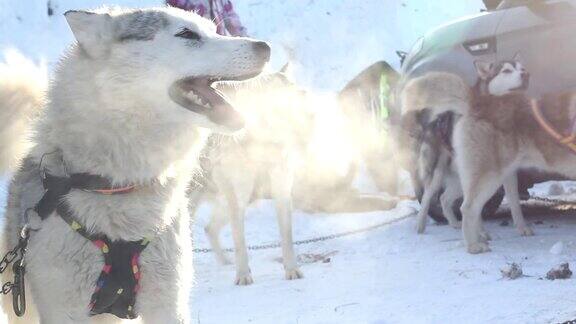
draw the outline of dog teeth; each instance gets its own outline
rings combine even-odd
[[[189,92],[187,95],[187,97],[197,104],[203,106],[210,108],[212,108],[209,102],[208,102],[202,97],[198,95],[193,92]]]
[[[188,98],[189,98],[196,103],[200,103],[200,97],[195,94],[194,92],[191,92],[187,94]]]

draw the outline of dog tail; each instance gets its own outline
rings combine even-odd
[[[421,111],[428,108],[434,117],[447,111],[451,111],[461,115],[467,114],[470,109],[471,98],[471,89],[462,78],[454,74],[442,72],[431,72],[408,81],[401,94],[402,114],[412,111]]]
[[[29,60],[17,51],[9,50],[4,55],[4,60],[0,62],[0,174],[13,170],[18,166],[19,162],[31,147],[30,138],[33,121],[39,114],[44,104],[48,81],[47,68],[43,65],[38,65]]]

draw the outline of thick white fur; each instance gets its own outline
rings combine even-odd
[[[89,28],[93,23],[99,34],[74,31],[80,44],[71,47],[56,70],[47,105],[35,128],[34,147],[13,180],[10,189],[3,236],[4,252],[15,245],[25,209],[33,206],[43,194],[38,163],[44,155],[43,165],[55,174],[85,172],[106,176],[117,184],[136,183],[139,189],[130,194],[107,196],[74,190],[65,198],[78,219],[90,232],[103,233],[111,239],[135,240],[150,238],[151,242],[141,255],[141,289],[138,295],[136,307],[144,323],[189,324],[189,295],[193,275],[186,189],[209,130],[226,130],[209,121],[206,116],[194,113],[174,103],[168,95],[168,88],[174,81],[189,76],[240,77],[261,71],[266,59],[256,52],[251,39],[222,37],[216,34],[214,25],[196,15],[172,8],[160,8],[136,11],[116,9],[99,13],[109,18],[102,18],[82,12],[71,13],[70,20],[87,18],[81,28]],[[103,264],[101,252],[55,215],[41,222],[32,214],[34,228],[26,257],[28,292],[34,303],[29,302],[28,309],[37,308],[40,318],[35,318],[33,309],[19,322],[51,324],[114,323],[119,321],[109,316],[88,317],[88,304]],[[139,31],[127,17],[165,19],[166,23],[147,40],[115,41],[106,32],[121,33],[131,29]],[[0,93],[8,93],[15,98],[38,92],[38,86],[32,76],[19,69],[17,80],[24,80],[20,88],[2,83]],[[202,46],[195,47],[174,36],[183,26],[195,31],[203,38]],[[4,115],[5,109],[28,110],[29,101],[23,100],[18,107],[1,105],[0,114]],[[4,302],[6,314],[12,314],[10,295]],[[3,148],[14,138],[9,134],[0,138]],[[110,28],[98,29],[101,20],[113,23]],[[5,134],[6,123],[2,122],[0,134]],[[12,280],[8,272],[2,277],[3,281]],[[0,151],[1,157],[15,153]],[[14,317],[9,323],[18,323]]]
[[[20,160],[30,147],[30,141],[32,121],[40,112],[43,106],[48,80],[46,68],[42,65],[37,65],[13,49],[5,53],[4,61],[0,63],[0,120],[2,124],[0,128],[0,174],[8,171],[12,171],[17,167]]]
[[[402,90],[401,96],[402,110],[402,114],[412,111],[418,111],[429,108],[434,115],[429,119],[432,121],[435,115],[448,111],[453,111],[460,114],[468,113],[471,97],[470,87],[458,76],[450,73],[442,72],[431,72],[419,77],[415,78],[409,81]]]

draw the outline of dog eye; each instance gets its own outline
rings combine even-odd
[[[502,73],[507,74],[509,74],[513,72],[513,71],[509,69],[506,69],[502,71]]]
[[[183,28],[181,31],[174,35],[174,36],[183,38],[188,39],[199,41],[201,38],[201,36],[197,33],[188,29],[189,28]]]

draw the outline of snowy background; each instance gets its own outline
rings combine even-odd
[[[429,226],[427,234],[416,236],[414,218],[402,218],[418,206],[413,202],[405,202],[393,211],[352,215],[312,215],[296,212],[294,222],[296,240],[337,233],[390,220],[391,225],[366,233],[333,240],[298,246],[305,279],[290,282],[284,281],[279,249],[249,252],[255,285],[247,287],[234,287],[234,266],[218,266],[211,254],[198,254],[195,259],[197,284],[192,292],[191,310],[194,323],[553,323],[576,317],[575,280],[559,281],[540,280],[550,268],[564,261],[576,261],[576,219],[561,217],[531,217],[537,236],[522,239],[511,226],[499,226],[500,221],[488,222],[487,227],[493,236],[492,253],[474,256],[465,253],[460,232],[444,226]],[[288,58],[286,48],[292,53],[297,81],[313,90],[336,91],[363,68],[382,58],[398,67],[395,50],[407,50],[428,29],[462,16],[479,12],[482,7],[480,0],[235,0],[237,10],[252,36],[270,41],[274,50],[271,69],[278,69]],[[61,14],[69,9],[87,8],[104,4],[127,6],[146,6],[161,5],[161,1],[141,0],[117,0],[113,2],[90,0],[51,0],[54,16],[48,16],[47,0],[0,0],[0,51],[15,47],[26,55],[53,67],[62,51],[73,39]],[[264,201],[251,206],[246,226],[248,244],[254,245],[278,241],[277,228],[270,202]],[[526,277],[513,281],[501,280],[500,270],[508,261],[523,264]],[[208,247],[202,228],[207,221],[205,209],[201,209],[195,228],[195,240],[198,247]],[[307,262],[306,255],[328,255],[329,262]],[[5,180],[0,182],[0,204],[5,204]],[[224,231],[224,244],[232,247],[229,231]],[[566,184],[564,191],[573,195],[576,189]],[[540,186],[535,193],[547,194],[547,186]]]

